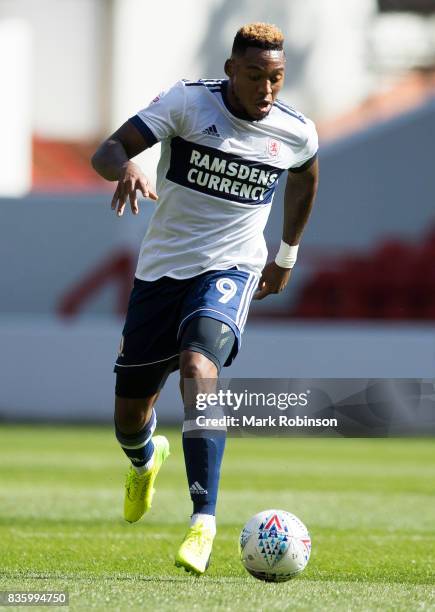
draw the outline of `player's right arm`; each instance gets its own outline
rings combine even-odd
[[[151,146],[131,121],[127,121],[121,127],[102,143],[92,157],[92,166],[104,179],[111,181],[117,181],[117,186],[111,204],[112,210],[116,210],[118,216],[122,216],[128,199],[133,213],[137,215],[139,211],[136,193],[138,189],[144,196],[154,200],[159,199],[152,189],[148,179],[137,164],[131,161],[131,159]]]

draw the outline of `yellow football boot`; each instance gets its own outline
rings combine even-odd
[[[132,466],[127,473],[125,488],[124,511],[124,516],[125,520],[131,523],[138,521],[151,507],[154,493],[154,483],[158,473],[163,463],[169,455],[169,443],[166,437],[162,436],[156,436],[152,438],[154,446],[154,460],[152,468],[148,471],[142,474],[138,474]]]
[[[185,570],[196,575],[203,575],[209,566],[214,537],[214,533],[201,522],[199,522],[189,528],[175,558],[175,565],[178,567],[184,567]]]

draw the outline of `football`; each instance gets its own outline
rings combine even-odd
[[[311,539],[307,528],[299,518],[287,511],[272,509],[263,511],[253,516],[245,525],[240,535],[239,544],[240,559],[246,570],[255,578],[269,582],[285,582],[301,573],[309,561],[311,549]]]

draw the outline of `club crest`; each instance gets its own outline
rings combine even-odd
[[[279,154],[280,148],[280,142],[277,140],[273,139],[269,139],[268,147],[268,151],[270,155],[275,157]]]
[[[161,98],[164,92],[160,92],[155,98],[154,97],[150,103],[151,104],[157,103]]]
[[[123,357],[124,345],[124,335],[122,335],[121,338],[118,351],[118,355],[119,357]]]

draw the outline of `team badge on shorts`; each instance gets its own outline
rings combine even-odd
[[[125,340],[124,339],[124,335],[122,335],[121,338],[118,351],[118,357],[123,357],[124,345]]]

